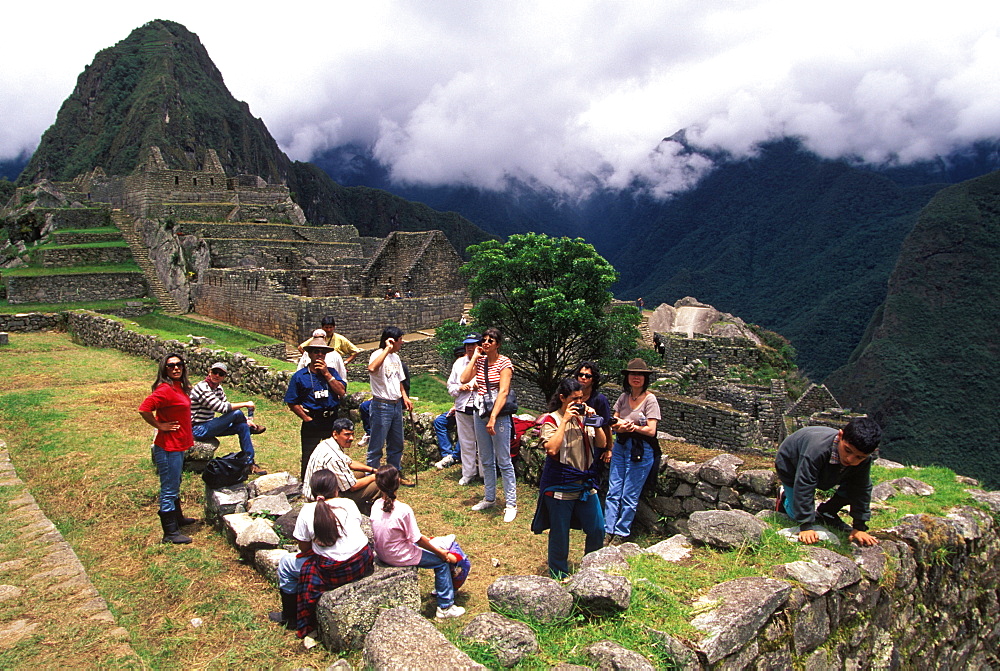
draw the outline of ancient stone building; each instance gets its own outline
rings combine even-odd
[[[137,261],[150,279],[150,286],[164,305],[189,310],[294,343],[302,341],[329,313],[338,319],[338,330],[353,340],[376,340],[384,326],[396,325],[407,331],[435,327],[448,318],[459,318],[467,296],[459,268],[463,262],[442,231],[393,232],[386,238],[363,237],[354,225],[311,227],[284,185],[268,184],[255,175],[226,176],[214,150],[207,150],[202,170],[174,170],[167,167],[158,148],[152,147],[130,176],[108,176],[99,168],[65,183],[47,183],[44,188],[60,206],[107,204],[111,221],[121,229]],[[384,300],[386,293],[399,293],[400,299]]]

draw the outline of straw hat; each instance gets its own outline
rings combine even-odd
[[[653,372],[642,358],[635,358],[628,362],[626,368],[622,370],[622,374],[634,373],[651,374]]]
[[[329,346],[324,337],[314,337],[305,344],[304,349],[307,351],[311,349],[316,350],[320,350],[328,352],[334,350],[335,348]]]

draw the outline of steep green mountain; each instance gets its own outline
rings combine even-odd
[[[630,232],[628,244],[610,259],[622,275],[615,294],[631,297],[642,296],[648,306],[689,295],[783,334],[797,347],[804,372],[820,378],[842,364],[860,340],[867,322],[885,296],[886,281],[895,262],[901,242],[914,225],[919,211],[943,184],[902,187],[883,176],[806,153],[792,140],[765,145],[756,158],[722,165],[702,181],[697,188],[656,209],[647,209],[647,218]]]
[[[142,26],[114,46],[101,51],[79,77],[76,87],[63,105],[17,182],[22,186],[44,178],[66,181],[99,165],[110,174],[130,174],[146,147],[158,145],[169,167],[180,169],[200,169],[207,149],[215,149],[227,174],[256,174],[273,183],[286,183],[311,222],[316,224],[353,223],[365,235],[383,235],[390,230],[442,229],[462,253],[467,244],[492,237],[457,215],[437,213],[423,205],[407,203],[383,191],[345,189],[308,164],[290,161],[273,140],[262,120],[253,117],[247,104],[234,99],[198,37],[177,23],[157,19]]]
[[[995,487],[1000,486],[1000,387],[991,373],[1000,366],[1000,338],[997,327],[1000,286],[1000,171],[941,190],[921,213],[917,224],[904,241],[888,285],[888,293],[847,365],[834,372],[826,382],[841,401],[872,413],[885,425],[884,453],[889,457],[920,464],[940,463]]]

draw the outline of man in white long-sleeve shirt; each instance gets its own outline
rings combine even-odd
[[[251,401],[236,403],[229,403],[221,384],[228,375],[228,366],[223,362],[217,362],[212,365],[206,378],[193,387],[190,394],[191,400],[192,432],[197,440],[219,436],[238,435],[241,449],[247,464],[252,464],[252,473],[262,475],[268,473],[255,463],[255,454],[251,435],[263,433],[267,428],[255,424],[252,419],[255,403]],[[242,408],[247,408],[250,416],[249,420],[243,413]]]
[[[475,387],[475,378],[468,383],[461,383],[460,376],[469,363],[481,338],[478,334],[470,333],[464,340],[465,354],[454,362],[447,386],[449,394],[455,398],[455,414],[462,467],[462,475],[459,485],[468,485],[481,473],[482,469],[479,463],[476,435],[473,423],[473,391]]]

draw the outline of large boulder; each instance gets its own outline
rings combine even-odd
[[[373,574],[326,592],[320,597],[316,611],[320,640],[329,650],[338,651],[361,648],[381,611],[399,606],[415,611],[420,608],[420,599],[417,566],[378,568]]]
[[[271,524],[266,520],[253,517],[247,513],[233,513],[222,517],[223,530],[227,538],[243,556],[252,557],[258,549],[276,549],[281,541]]]
[[[583,558],[581,562],[581,569],[594,569],[604,571],[608,570],[615,571],[624,571],[628,570],[629,566],[626,560],[626,556],[619,546],[608,546],[587,554]]]
[[[857,564],[851,559],[831,550],[812,546],[807,549],[810,559],[834,573],[836,577],[833,588],[838,590],[853,584],[861,580],[861,572]]]
[[[699,471],[699,478],[714,485],[732,485],[737,479],[737,467],[745,463],[742,459],[734,455],[728,454],[720,454],[706,462],[702,465]]]
[[[815,596],[820,596],[830,591],[837,582],[839,577],[839,572],[829,569],[814,561],[794,561],[774,567],[771,572],[775,577],[799,582],[808,594]]]
[[[298,484],[297,479],[288,472],[278,472],[260,476],[248,484],[249,497],[257,497],[265,494],[272,493],[276,490],[281,489],[289,485],[293,485]]]
[[[467,670],[479,670],[488,668],[475,661],[451,643],[429,622],[412,609],[396,605],[379,613],[364,640],[364,660],[368,668],[374,671],[438,671],[442,669]]]
[[[597,669],[640,671],[655,671],[656,667],[646,658],[639,653],[628,649],[613,640],[603,640],[590,645],[584,650],[593,661]]]
[[[245,483],[240,483],[231,487],[214,490],[206,487],[205,494],[205,520],[218,526],[221,525],[222,518],[229,514],[246,512],[246,504],[248,500],[247,488]]]
[[[572,610],[573,598],[558,582],[549,578],[531,575],[510,575],[500,577],[489,586],[487,594],[492,608],[508,613],[514,613],[539,622],[548,623],[559,621],[569,616]]]
[[[568,584],[568,589],[579,609],[592,614],[608,614],[626,611],[631,602],[632,586],[628,579],[623,576],[609,575],[601,571],[590,569],[583,569],[572,575]]]
[[[539,649],[537,638],[533,630],[525,624],[502,616],[496,613],[488,612],[476,616],[461,632],[462,638],[483,643],[490,647],[503,667],[512,667],[529,655],[537,653]]]
[[[756,545],[761,542],[763,531],[767,528],[766,524],[749,513],[739,510],[709,510],[692,512],[688,521],[689,534],[695,540],[704,544],[723,549],[739,547],[745,544]]]
[[[693,627],[709,634],[698,645],[710,665],[737,651],[757,636],[758,632],[776,610],[784,604],[792,589],[788,583],[768,578],[748,577],[724,582],[710,589],[708,593],[695,601],[696,609],[712,608],[695,616],[692,622]]]
[[[291,511],[291,506],[288,501],[287,496],[283,493],[273,495],[263,495],[249,500],[247,504],[247,512],[253,514],[265,514],[277,516],[283,515]]]

